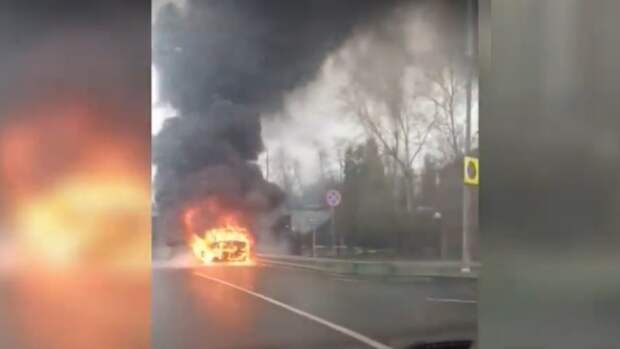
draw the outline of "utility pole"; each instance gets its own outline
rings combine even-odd
[[[312,257],[317,257],[316,250],[316,227],[314,227],[312,231]]]
[[[308,226],[312,228],[312,246],[311,255],[312,257],[316,257],[316,228],[315,224],[314,219],[310,218],[307,218],[307,222]]]
[[[472,77],[474,68],[473,49],[473,7],[472,0],[467,0],[466,25],[466,50],[465,54],[466,58],[466,120],[465,149],[465,155],[469,155],[471,148],[471,121]],[[462,272],[471,272],[470,240],[471,216],[471,187],[463,182],[463,192],[462,241]]]

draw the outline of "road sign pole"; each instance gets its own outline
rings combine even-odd
[[[342,198],[340,192],[336,190],[329,190],[325,195],[327,205],[330,207],[331,224],[330,225],[331,235],[332,253],[339,256],[339,249],[337,243],[335,231],[335,207],[339,205]]]
[[[471,259],[469,245],[470,211],[470,189],[466,184],[463,190],[463,224],[462,247],[462,272],[470,272]]]
[[[471,0],[467,0],[467,26],[466,31],[467,35],[466,50],[467,59],[466,88],[466,123],[465,146],[465,155],[469,155],[471,148],[471,98],[473,63],[473,32],[472,28],[473,24],[473,9]],[[464,183],[463,189],[462,236],[462,272],[470,272],[470,267],[471,261],[469,245],[470,225],[470,218],[471,190],[469,186]]]
[[[331,237],[332,247],[332,251],[335,255],[339,255],[339,253],[336,241],[335,232],[335,207],[331,205],[330,210],[331,220],[330,225]]]

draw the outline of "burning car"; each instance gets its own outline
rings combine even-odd
[[[252,241],[251,236],[245,228],[235,225],[230,224],[224,227],[211,229],[206,231],[203,238],[194,234],[191,246],[195,256],[205,264],[228,262],[229,263],[251,263],[251,255]]]

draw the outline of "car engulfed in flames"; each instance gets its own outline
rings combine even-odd
[[[229,222],[224,226],[210,229],[205,232],[203,237],[194,234],[191,243],[191,247],[194,254],[197,258],[205,264],[224,263],[238,265],[249,265],[253,264],[252,253],[252,239],[250,234],[247,229],[234,223]]]

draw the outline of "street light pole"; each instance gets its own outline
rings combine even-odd
[[[316,257],[316,228],[313,228],[312,233],[312,257]]]
[[[471,112],[473,61],[473,9],[472,0],[467,0],[466,27],[466,88],[466,123],[465,146],[465,155],[469,155],[471,148]],[[462,272],[470,272],[471,259],[470,252],[470,229],[471,225],[470,221],[471,207],[471,188],[463,182],[463,191],[462,242]]]
[[[331,235],[331,239],[333,252],[337,257],[339,254],[339,250],[337,244],[335,233],[335,210],[334,206],[331,206],[330,208],[331,218],[330,227]]]

